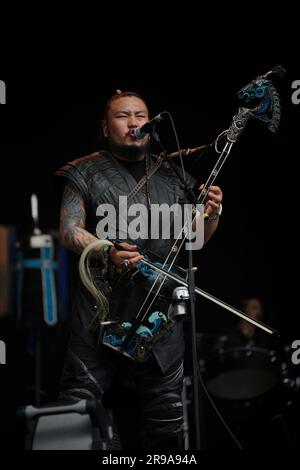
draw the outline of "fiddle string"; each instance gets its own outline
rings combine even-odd
[[[233,142],[226,141],[223,149],[203,188],[198,197],[198,202],[199,204],[203,203],[206,197],[210,187],[214,182],[227,158],[232,148]],[[171,261],[166,272],[170,272],[181,249],[187,237],[186,229],[188,225],[188,222],[186,222],[181,230],[169,252],[163,264],[162,268],[166,268],[165,267],[171,255],[174,253],[174,257]],[[160,292],[167,278],[167,275],[163,276],[163,279],[159,279],[161,275],[157,275],[155,280],[137,314],[136,317],[138,319],[145,305],[153,291],[158,281],[160,281],[160,285],[158,288],[144,314],[143,313],[142,322],[145,318]],[[177,247],[177,244],[180,239],[179,247]],[[196,214],[192,221],[192,224],[195,219]],[[195,204],[192,208],[196,209]],[[182,232],[184,234],[182,237]]]
[[[228,153],[224,155],[227,147],[228,141],[224,147],[223,151],[215,165],[201,192],[198,197],[199,203],[204,202],[210,186],[212,185],[224,163],[231,149],[232,143],[229,144],[229,148]],[[181,234],[185,231],[187,224],[186,222],[185,224],[170,250],[170,251],[163,265],[163,269],[168,262],[170,256],[174,253],[174,257],[169,266],[167,272],[170,272],[179,253],[186,239],[187,235],[181,238]],[[168,276],[164,276],[158,289],[155,295],[143,316],[142,321],[143,321],[148,313],[160,291],[164,283]],[[141,312],[144,307],[154,288],[156,284],[159,280],[160,276],[157,276],[142,305],[138,313],[136,319],[140,316]],[[179,246],[179,248],[174,248],[177,246],[177,242],[181,239]]]

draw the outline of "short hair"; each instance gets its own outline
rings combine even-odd
[[[112,102],[113,102],[120,98],[127,97],[135,97],[143,101],[147,108],[148,110],[148,106],[145,100],[138,92],[132,91],[126,91],[116,90],[115,94],[114,94],[109,98],[104,107],[104,109],[102,117],[102,121],[107,119],[108,112],[110,108]],[[104,149],[108,149],[107,143],[107,139],[104,136],[102,126],[100,128],[100,133],[99,137],[100,141],[101,144]]]
[[[127,97],[135,97],[143,101],[147,108],[148,110],[148,106],[145,100],[138,92],[132,91],[126,91],[116,90],[116,93],[110,97],[106,103],[104,108],[103,119],[107,119],[108,112],[112,103],[113,102],[120,98]]]

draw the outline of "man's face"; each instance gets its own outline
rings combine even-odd
[[[110,147],[118,153],[118,149],[126,153],[126,148],[130,152],[131,149],[133,153],[141,151],[144,151],[147,145],[149,137],[147,136],[143,139],[139,140],[131,136],[131,131],[135,128],[140,127],[144,124],[149,121],[148,109],[143,101],[137,97],[131,96],[133,97],[121,97],[112,102],[108,111],[107,118],[102,122],[104,135],[109,141]]]
[[[248,315],[254,318],[258,319],[262,318],[263,314],[262,304],[261,303],[259,299],[253,298],[254,299],[249,299],[246,306],[245,311]]]

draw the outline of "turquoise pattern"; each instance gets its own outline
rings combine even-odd
[[[135,354],[138,346],[136,338],[134,337],[130,340],[126,348],[123,348],[123,345],[127,337],[126,332],[118,333],[110,327],[106,330],[102,342],[108,346],[118,350],[124,354],[128,355],[133,358],[135,358]],[[166,315],[159,311],[153,311],[147,320],[149,326],[143,325],[143,324],[139,326],[134,335],[141,336],[150,338],[156,335],[160,329],[167,321]],[[133,323],[127,322],[123,322],[120,326],[125,330],[129,331]]]

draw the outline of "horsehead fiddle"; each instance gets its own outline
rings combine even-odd
[[[134,273],[126,272],[124,276],[131,281],[139,275],[150,284],[145,287],[147,295],[138,302],[138,312],[134,319],[122,321],[118,316],[112,319],[109,312],[109,302],[106,296],[102,294],[93,277],[89,262],[95,249],[108,245],[114,246],[118,249],[123,249],[120,243],[107,240],[99,240],[87,246],[81,255],[79,263],[79,271],[81,279],[84,285],[96,301],[97,317],[100,323],[100,335],[104,344],[139,362],[146,360],[149,347],[165,332],[169,330],[171,322],[156,304],[167,281],[173,285],[189,286],[184,278],[185,270],[174,264],[187,236],[186,223],[163,261],[152,261],[146,253],[144,259],[137,265]],[[265,74],[258,77],[240,90],[238,94],[239,99],[244,102],[244,106],[240,107],[237,114],[233,117],[230,127],[221,133],[212,144],[194,148],[182,150],[168,155],[168,159],[181,155],[186,156],[199,153],[214,145],[219,157],[197,199],[197,204],[203,204],[205,200],[210,187],[214,182],[229,155],[233,145],[241,135],[250,119],[259,121],[274,133],[278,130],[281,112],[280,99],[277,91],[272,81],[273,78],[281,78],[286,72],[282,66],[278,65]],[[205,298],[252,324],[269,334],[279,336],[276,330],[250,316],[201,289],[196,287],[195,292]],[[221,151],[218,147],[220,141],[226,137],[226,141]],[[157,161],[161,162],[163,158],[159,157]],[[196,206],[194,206],[194,215],[196,212]]]

